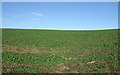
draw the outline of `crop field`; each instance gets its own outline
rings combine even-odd
[[[56,30],[44,30],[26,29],[2,29],[2,72],[5,73],[117,73],[118,71],[118,31],[117,29],[109,30],[98,30],[84,31]]]

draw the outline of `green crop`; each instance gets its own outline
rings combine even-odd
[[[119,46],[118,37],[118,31],[117,29],[111,30],[103,30],[83,31],[76,31],[72,30],[67,31],[63,30],[41,30],[23,29],[2,29],[2,55],[3,73],[15,72],[26,73],[60,73],[58,72],[67,73],[107,73],[114,73],[118,72],[118,44]]]

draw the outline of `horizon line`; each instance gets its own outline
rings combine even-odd
[[[21,29],[26,30],[24,29],[28,30],[27,29],[33,30],[31,29],[36,30],[63,30],[70,31],[68,30],[79,31],[80,30],[81,31],[85,31],[83,30],[87,31],[90,30],[88,31],[97,30],[119,30],[120,28],[110,29],[44,29],[40,28],[42,29],[30,28],[0,28],[1,29]]]

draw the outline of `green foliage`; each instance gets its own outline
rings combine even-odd
[[[3,52],[2,54],[3,72],[23,72],[36,73],[55,72],[81,72],[91,73],[94,72],[100,73],[107,72],[117,72],[118,64],[118,45],[120,45],[120,43],[118,41],[118,30],[108,30],[88,31],[76,31],[48,30],[40,30],[20,29],[2,29],[2,36]],[[26,67],[21,65],[23,64],[25,65],[29,65],[32,67]],[[11,65],[15,65],[13,66],[11,68]],[[14,64],[18,64],[17,66]],[[94,60],[94,63],[90,63],[93,62]],[[7,64],[7,68],[6,66]]]
[[[3,63],[8,64],[15,64],[13,63],[18,64],[23,64],[21,63],[28,64],[39,64],[37,63],[42,64],[54,64],[60,62],[58,63],[65,61],[64,59],[59,56],[48,54],[42,54],[38,55],[30,53],[21,54],[17,53],[9,52],[3,52],[3,60],[4,58]]]

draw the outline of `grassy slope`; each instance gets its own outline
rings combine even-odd
[[[65,31],[49,30],[33,30],[25,29],[27,30],[21,29],[3,29],[2,32],[3,60],[3,72],[40,72],[38,73],[49,72],[73,72],[77,73],[78,72],[82,73],[85,72],[90,73],[95,72],[99,73],[104,72],[116,72],[118,66],[117,62],[118,38],[118,30],[109,30],[89,31]]]

